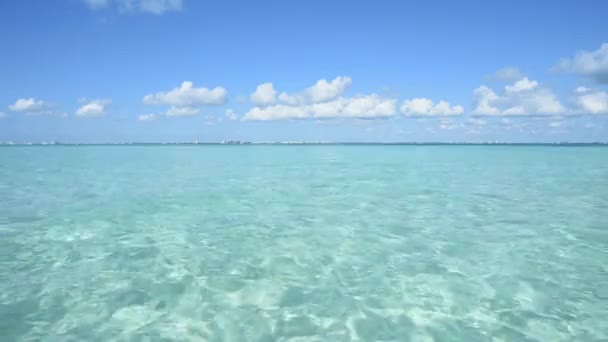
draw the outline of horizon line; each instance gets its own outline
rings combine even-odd
[[[599,141],[593,142],[560,141],[550,142],[517,142],[495,141],[481,141],[477,142],[457,141],[451,142],[429,141],[397,141],[393,142],[389,141],[344,141],[328,142],[306,141],[284,141],[268,142],[264,141],[260,142],[254,141],[237,141],[205,142],[196,141],[192,142],[81,142],[57,142],[53,141],[49,142],[24,142],[0,141],[0,146],[75,146],[98,145],[127,146],[140,145],[226,145],[230,146],[235,145],[329,145],[485,145],[552,145],[564,146],[573,145],[579,146],[590,145],[608,145],[608,141],[604,142]]]

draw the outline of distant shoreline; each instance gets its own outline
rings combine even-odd
[[[251,145],[288,146],[608,146],[608,142],[593,142],[589,143],[577,142],[564,142],[544,143],[536,142],[518,143],[496,142],[226,142],[166,143],[14,143],[0,143],[0,147],[15,147],[38,146],[247,146]]]

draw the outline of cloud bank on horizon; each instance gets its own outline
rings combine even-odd
[[[542,85],[539,81],[530,79],[514,67],[497,70],[496,76],[503,81],[509,81],[499,93],[484,84],[472,91],[473,107],[466,111],[462,104],[453,104],[445,100],[435,100],[428,98],[416,98],[401,100],[372,93],[347,96],[347,91],[354,82],[350,76],[338,76],[331,80],[321,79],[297,93],[278,92],[272,82],[266,82],[258,85],[248,98],[253,106],[242,115],[241,119],[245,121],[265,121],[299,119],[342,119],[346,118],[367,119],[388,118],[400,114],[406,117],[434,117],[457,116],[468,113],[473,116],[555,116],[608,114],[608,92],[581,85],[571,92],[574,100],[570,106],[564,105],[551,88]],[[142,103],[147,106],[164,106],[168,108],[162,112],[138,115],[140,121],[149,121],[162,117],[182,117],[195,116],[201,113],[201,107],[220,106],[228,103],[228,90],[220,85],[212,88],[196,87],[192,81],[183,81],[180,86],[164,91],[144,95]],[[608,83],[608,43],[604,43],[596,51],[580,51],[572,58],[563,59],[556,69],[592,79],[598,86]],[[52,114],[51,107],[46,101],[32,97],[22,97],[7,107],[11,111],[33,115]],[[75,117],[103,117],[112,99],[92,99],[76,110]],[[232,121],[239,116],[231,110],[226,116]]]
[[[557,132],[569,132],[559,139],[602,139],[608,129],[608,39],[594,28],[607,28],[598,15],[607,5],[579,6],[579,2],[567,2],[549,14],[543,11],[548,3],[526,2],[498,3],[482,8],[465,0],[450,12],[432,5],[394,2],[372,7],[372,2],[332,3],[273,4],[273,13],[266,11],[272,4],[240,2],[238,6],[183,0],[64,0],[61,5],[25,0],[7,5],[1,38],[14,49],[6,50],[0,71],[14,82],[6,82],[0,93],[0,139],[43,138],[85,140],[169,139],[178,141],[184,137],[231,138],[258,140],[298,137],[350,140],[383,139],[389,130],[392,139],[465,139],[499,137],[558,139]],[[520,20],[528,15],[542,16],[543,21],[524,21],[516,28],[497,20],[506,16]],[[437,17],[454,13],[467,24],[456,26]],[[398,13],[415,8],[419,15],[404,22]],[[321,29],[310,26],[316,19],[324,21]],[[362,30],[360,20],[370,19],[370,26]],[[484,32],[477,31],[478,25],[487,25]],[[300,16],[289,17],[297,9]],[[573,19],[564,26],[564,18]]]
[[[379,95],[375,93],[347,96],[346,92],[354,81],[348,76],[338,76],[331,80],[321,79],[299,92],[292,93],[278,92],[272,82],[261,83],[249,97],[253,107],[244,113],[241,119],[247,121],[263,121],[301,119],[341,119],[346,118],[367,119],[388,118],[400,113],[407,117],[434,117],[457,116],[467,113],[473,116],[532,116],[589,115],[608,114],[608,92],[594,88],[581,86],[572,91],[574,100],[571,106],[564,105],[550,88],[541,85],[539,81],[530,79],[514,67],[497,70],[496,75],[501,80],[510,80],[499,93],[484,84],[472,91],[473,107],[467,112],[461,104],[453,104],[444,100],[435,101],[429,98],[416,98],[403,100],[398,108],[399,99]],[[169,107],[163,112],[143,114],[137,118],[142,121],[150,121],[159,117],[185,117],[199,115],[203,106],[220,106],[228,103],[228,91],[219,85],[213,88],[197,87],[190,81],[183,81],[180,86],[169,90],[143,95],[142,104],[149,106],[162,106]],[[600,86],[608,81],[608,43],[604,43],[595,51],[582,51],[570,59],[563,59],[558,66],[558,70],[570,72],[585,78],[590,78]],[[43,100],[31,97],[22,97],[7,107],[11,111],[32,115],[53,114],[48,103]],[[103,117],[111,99],[93,99],[76,109],[75,117]],[[238,117],[231,109],[227,115],[232,121]]]

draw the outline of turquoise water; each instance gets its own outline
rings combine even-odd
[[[0,336],[2,341],[553,341],[598,341],[608,339],[608,147],[478,146],[57,146],[52,147],[0,147]]]

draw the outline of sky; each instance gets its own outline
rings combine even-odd
[[[503,141],[507,142],[608,141],[608,0],[524,1],[234,1],[158,0],[8,0],[0,2],[0,141],[93,143],[116,142],[216,142],[224,140],[263,141],[458,142]]]

